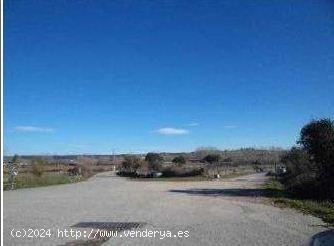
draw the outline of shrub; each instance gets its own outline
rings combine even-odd
[[[69,176],[75,176],[80,175],[80,168],[77,166],[76,166],[72,168],[67,169],[69,170],[67,171]]]
[[[184,156],[179,156],[175,157],[172,161],[173,163],[179,166],[181,166],[185,164],[186,162],[186,160]]]
[[[204,171],[204,169],[202,168],[197,168],[189,170],[183,169],[185,168],[177,167],[169,167],[162,171],[163,175],[161,176],[166,177],[187,177],[194,176],[203,175]]]
[[[79,167],[79,175],[80,173],[83,177],[87,178],[90,177],[95,173],[93,173],[91,165],[87,164],[80,164]]]
[[[43,160],[42,160],[39,159],[34,161],[32,167],[32,171],[33,175],[38,176],[36,177],[41,177],[44,172],[44,164]]]
[[[147,153],[146,157],[145,158],[145,162],[146,160],[148,164],[148,168],[151,170],[158,171],[161,169],[161,165],[163,161],[163,159],[159,154],[155,153]]]
[[[122,170],[126,170],[132,172],[136,171],[137,169],[141,167],[142,163],[142,161],[139,157],[132,155],[128,155],[124,157],[124,161],[122,163]]]
[[[203,161],[211,164],[216,163],[218,163],[221,157],[219,154],[208,154],[208,155],[204,157]]]

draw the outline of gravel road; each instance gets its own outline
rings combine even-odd
[[[283,210],[272,206],[263,204],[258,187],[267,178],[262,174],[256,174],[220,181],[184,182],[133,181],[115,176],[111,173],[102,173],[85,182],[65,185],[8,191],[4,191],[4,245],[102,245],[157,245],[272,245],[306,245],[312,236],[327,229],[323,225],[320,219],[288,209]],[[122,237],[118,236],[103,242],[101,239],[92,240],[82,237],[76,241],[73,237],[59,237],[58,230],[71,229],[79,229],[71,226],[81,223],[88,228],[80,228],[81,233],[90,232],[92,227],[101,229],[106,226],[111,226],[110,222],[136,222],[142,226],[136,229],[142,232],[152,230],[159,231],[155,238],[142,237],[140,238]],[[11,231],[15,234],[17,229],[50,229],[52,237],[38,238],[12,238]],[[173,237],[183,230],[183,237]],[[91,222],[105,222],[95,224]],[[169,237],[168,231],[173,234]]]

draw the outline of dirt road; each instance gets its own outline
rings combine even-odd
[[[85,182],[75,184],[10,191],[4,192],[4,245],[101,245],[167,245],[296,245],[302,245],[307,243],[312,236],[326,229],[320,219],[291,210],[287,209],[282,210],[273,206],[262,204],[258,187],[267,178],[262,174],[255,174],[222,181],[185,182],[133,181],[118,177],[110,173],[103,173]],[[133,238],[128,234],[111,238],[105,241],[101,239],[91,240],[82,234],[79,241],[61,234],[66,229],[80,230],[82,233],[113,228],[115,225],[124,229],[131,228],[142,233],[141,237]],[[50,229],[51,235],[43,238],[35,237],[16,238],[16,230],[29,229]],[[150,230],[157,231],[154,237],[143,237]],[[114,224],[118,222],[123,224]]]

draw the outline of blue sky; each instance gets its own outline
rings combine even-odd
[[[68,1],[37,1],[5,1],[4,32],[4,94],[4,148],[6,154],[29,154],[110,153],[113,149],[118,153],[157,151],[190,151],[200,146],[214,146],[220,148],[292,146],[298,136],[300,128],[312,118],[334,117],[334,1],[126,1],[88,0]]]

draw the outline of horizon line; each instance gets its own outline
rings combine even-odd
[[[170,154],[187,153],[192,153],[198,151],[199,151],[203,148],[203,150],[220,151],[234,151],[247,149],[260,150],[280,150],[284,151],[285,150],[289,150],[293,145],[284,147],[280,146],[255,146],[231,148],[224,148],[206,147],[200,147],[196,149],[189,151],[159,151],[155,150],[149,151],[133,151],[114,153],[102,153],[104,152],[98,153],[84,153],[80,152],[74,153],[15,153],[5,154],[2,156],[7,157],[16,155],[21,156],[69,156],[74,155],[78,156],[83,155],[89,156],[87,155],[98,155],[102,156],[109,155],[111,156],[116,155],[135,155],[151,153],[166,153]]]

